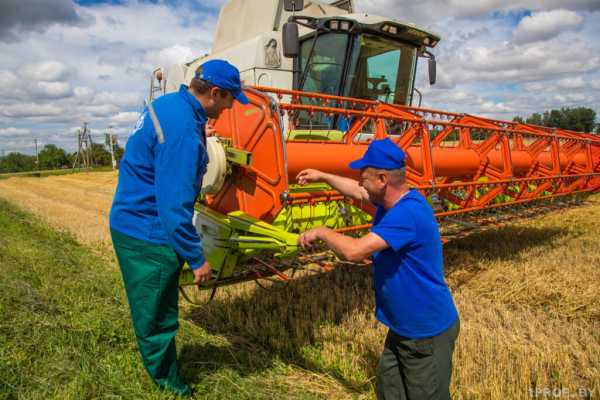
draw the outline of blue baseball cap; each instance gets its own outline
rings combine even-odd
[[[405,154],[401,149],[401,148],[388,138],[380,140],[375,140],[371,142],[362,158],[349,163],[349,167],[352,169],[363,169],[368,167],[380,169],[399,169],[405,167]]]
[[[242,104],[247,104],[249,103],[248,99],[242,90],[239,71],[236,67],[224,60],[215,59],[203,63],[195,74],[195,78],[203,80],[222,89],[230,91],[235,99]]]

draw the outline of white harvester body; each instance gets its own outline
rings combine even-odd
[[[163,81],[155,84],[157,91],[164,93],[176,91],[181,84],[188,84],[201,64],[212,59],[224,59],[238,67],[243,82],[247,85],[267,86],[284,89],[293,89],[293,81],[294,59],[284,57],[282,49],[282,27],[293,14],[284,10],[284,0],[230,0],[221,8],[211,52],[189,62],[168,67],[162,75]],[[416,27],[412,24],[397,21],[388,17],[375,16],[363,13],[354,13],[354,5],[352,0],[335,1],[330,4],[314,0],[305,2],[303,10],[294,14],[316,18],[339,17],[350,19],[363,24],[374,24],[390,22],[407,27]],[[300,26],[300,36],[308,34],[313,30]]]

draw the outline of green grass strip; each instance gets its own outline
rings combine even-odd
[[[0,199],[0,400],[25,399],[170,399],[175,397],[158,390],[148,377],[139,358],[126,299],[119,272],[64,232],[57,232],[27,213]],[[231,332],[207,333],[206,328],[183,318],[178,338],[182,376],[196,391],[196,399],[320,399],[329,398],[308,382],[302,385],[296,380],[298,369],[266,349],[245,341],[241,343],[231,342],[226,338]]]
[[[0,202],[0,399],[27,399],[143,398],[158,394],[147,382],[138,358],[136,344],[130,327],[129,314],[119,275],[106,266],[106,262],[96,257],[66,234],[55,231],[4,202]]]

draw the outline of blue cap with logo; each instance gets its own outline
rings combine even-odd
[[[375,140],[371,142],[362,158],[349,163],[349,167],[352,169],[363,169],[368,167],[380,169],[399,169],[405,167],[405,154],[400,147],[388,138],[380,140]]]
[[[248,104],[248,99],[242,90],[239,71],[236,67],[224,60],[215,59],[208,61],[201,65],[195,75],[195,78],[203,80],[222,89],[230,91],[235,99],[242,104]]]

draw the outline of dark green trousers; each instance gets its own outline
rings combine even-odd
[[[447,400],[451,398],[449,389],[452,370],[452,356],[460,328],[460,323],[457,317],[456,322],[446,331],[437,336],[423,339],[411,339],[400,336],[389,330],[386,338],[383,352],[377,369],[377,396],[379,400]]]
[[[170,247],[152,244],[111,230],[112,241],[121,270],[139,350],[145,367],[151,377],[161,388],[173,391],[178,394],[187,396],[191,394],[190,388],[181,380],[177,369],[175,338],[178,327],[178,280],[183,262]]]

